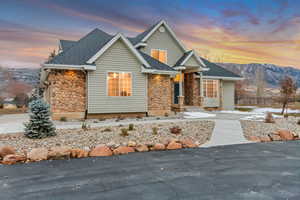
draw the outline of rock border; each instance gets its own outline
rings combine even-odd
[[[195,148],[200,146],[200,144],[189,139],[179,140],[172,139],[164,144],[160,143],[152,144],[138,144],[134,141],[129,141],[127,145],[116,146],[108,144],[100,144],[96,146],[90,150],[69,148],[68,146],[60,146],[49,148],[33,148],[31,151],[20,154],[16,153],[16,150],[11,146],[4,146],[0,147],[0,163],[6,165],[11,165],[19,163],[25,163],[36,162],[44,160],[55,160],[70,159],[92,157],[104,157],[116,155],[122,155],[137,152],[160,151],[181,149],[184,148]],[[1,150],[3,150],[3,155]]]
[[[266,136],[246,136],[246,140],[247,139],[254,142],[264,142],[281,141],[287,141],[296,140],[300,140],[300,135],[297,133],[287,130],[278,130],[276,131],[271,133]]]

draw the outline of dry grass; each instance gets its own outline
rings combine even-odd
[[[0,109],[0,115],[9,114],[19,114],[26,113],[27,109],[25,108],[19,108],[15,109]]]

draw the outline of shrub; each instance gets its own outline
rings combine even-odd
[[[153,135],[157,135],[158,133],[158,128],[157,127],[153,127],[152,129],[152,133]]]
[[[288,119],[289,115],[288,114],[284,114],[284,118],[287,119]]]
[[[128,131],[128,129],[124,128],[122,128],[121,131],[120,135],[124,137],[129,136]]]
[[[61,117],[60,118],[61,123],[62,122],[66,122],[67,120],[67,118],[63,116]]]
[[[134,124],[129,124],[128,129],[130,131],[134,130]]]
[[[46,137],[55,136],[56,134],[54,125],[50,118],[50,108],[48,104],[41,99],[39,99],[32,101],[29,105],[30,113],[30,117],[29,122],[24,124],[25,126],[25,136],[29,138],[36,139],[44,138]]]
[[[273,117],[272,113],[268,112],[265,118],[265,123],[275,123],[275,121]]]
[[[111,132],[112,130],[110,128],[106,128],[101,132]]]
[[[170,128],[170,132],[173,134],[177,134],[175,135],[181,134],[182,129],[177,126],[172,127]]]

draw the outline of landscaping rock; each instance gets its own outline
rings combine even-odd
[[[105,145],[97,145],[94,149],[93,148],[89,154],[89,156],[93,157],[104,156],[112,156],[113,154],[113,153],[110,148]]]
[[[261,141],[259,137],[257,136],[250,136],[249,135],[248,140],[255,142],[260,142]]]
[[[11,154],[7,155],[3,158],[2,163],[3,164],[5,164],[10,165],[15,164],[19,162],[24,162],[26,161],[26,157],[21,155],[14,154]]]
[[[61,159],[69,159],[70,157],[71,152],[71,148],[70,147],[62,146],[57,146],[59,147],[54,147],[50,148],[49,152],[48,153],[48,159],[56,159],[54,160]]]
[[[6,155],[15,154],[16,152],[15,148],[11,146],[6,145],[8,146],[1,146],[0,149],[0,158],[4,158]]]
[[[194,140],[188,139],[183,139],[185,140],[181,140],[181,143],[184,148],[195,148],[199,146],[197,145],[192,141]]]
[[[81,158],[88,157],[89,152],[85,150],[81,149],[72,149],[71,148],[70,153],[71,158]]]
[[[262,136],[261,138],[260,136],[260,141],[263,142],[271,142],[271,138],[268,136]]]
[[[115,149],[114,150],[113,152],[115,155],[126,154],[133,152],[135,152],[134,148],[125,146],[121,146]]]
[[[136,142],[132,141],[129,141],[127,146],[130,147],[136,147],[137,143],[136,145]]]
[[[150,149],[156,151],[165,150],[165,145],[160,143],[157,143]]]
[[[146,152],[150,150],[148,149],[147,145],[140,144],[142,145],[137,145],[135,149],[137,150],[135,151],[142,152]]]
[[[47,160],[48,156],[48,150],[45,148],[35,148],[31,150],[27,155],[28,160],[32,161],[36,161]]]
[[[294,136],[292,132],[287,130],[278,130],[277,132],[279,136],[280,136],[282,140],[293,140],[294,138]]]
[[[171,141],[173,142],[171,142],[167,145],[167,149],[170,150],[181,149],[182,148],[182,144],[177,142]]]
[[[281,141],[281,137],[278,135],[272,134],[268,136],[272,139],[270,140],[277,141]]]

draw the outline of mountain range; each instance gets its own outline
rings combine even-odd
[[[224,63],[219,63],[217,64],[225,68],[242,76],[246,79],[248,84],[255,85],[256,85],[257,79],[256,73],[260,70],[261,70],[267,87],[275,88],[278,87],[281,81],[286,75],[292,77],[299,87],[300,87],[300,69],[294,68],[295,67],[290,67],[280,66],[272,64],[264,64],[254,63],[246,64]]]

